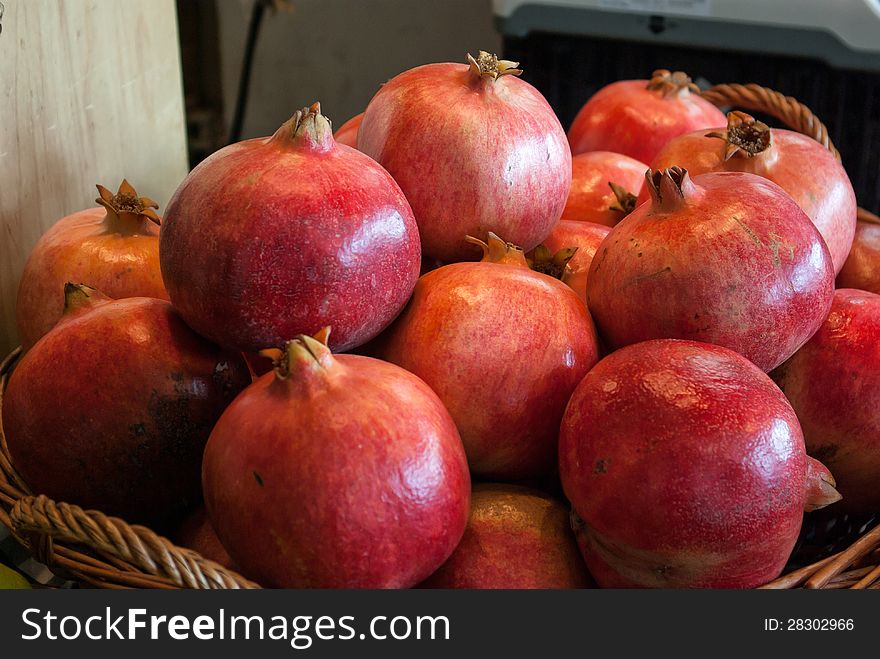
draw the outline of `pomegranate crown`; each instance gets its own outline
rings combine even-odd
[[[694,186],[689,177],[687,170],[677,165],[663,170],[657,170],[649,169],[646,173],[646,185],[650,194],[655,212],[665,213],[674,211],[680,207],[688,196],[694,192]]]
[[[480,78],[487,76],[494,80],[505,75],[511,75],[518,76],[522,74],[522,70],[518,68],[520,62],[499,59],[497,55],[484,51],[480,50],[476,58],[467,53],[467,57],[471,72]]]
[[[488,241],[485,242],[475,237],[469,235],[464,238],[466,242],[479,246],[483,251],[483,256],[481,262],[522,266],[529,267],[524,252],[521,247],[503,240],[495,233],[490,231],[488,234]]]
[[[553,253],[543,244],[536,247],[527,257],[527,261],[529,266],[532,270],[549,276],[561,280],[567,271],[569,261],[572,259],[578,250],[578,247],[567,247],[559,249],[557,252]]]
[[[635,208],[637,200],[637,196],[616,183],[609,181],[608,184],[616,199],[615,203],[610,206],[608,210],[620,212],[625,216],[632,212]]]
[[[321,106],[319,101],[296,111],[273,135],[272,140],[282,143],[297,143],[310,145],[320,150],[329,149],[334,143],[332,132],[332,124],[329,118],[321,114]]]
[[[303,365],[307,368],[314,369],[323,369],[328,367],[332,361],[332,354],[328,346],[329,337],[331,330],[330,326],[326,326],[312,336],[302,334],[285,343],[282,349],[269,349],[261,350],[259,354],[272,360],[276,378],[280,380],[287,380],[296,370],[297,364]]]
[[[108,213],[119,217],[127,215],[135,217],[145,217],[157,225],[161,225],[161,217],[154,211],[159,208],[158,203],[147,197],[139,197],[136,191],[127,180],[123,179],[115,195],[108,189],[100,184],[96,185],[99,195],[95,201],[106,209]]]
[[[728,160],[735,155],[742,155],[746,157],[753,157],[767,150],[772,145],[772,135],[770,127],[745,112],[733,111],[727,114],[728,125],[726,130],[708,132],[705,136],[711,138],[719,138],[725,141],[725,148],[724,161]]]
[[[679,71],[671,72],[666,69],[657,69],[652,73],[652,77],[648,82],[646,89],[654,91],[660,91],[663,97],[684,96],[691,92],[699,94],[700,92],[699,88],[686,73]]]

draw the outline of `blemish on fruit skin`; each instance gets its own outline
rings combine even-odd
[[[607,473],[607,461],[604,459],[598,459],[595,464],[593,470],[593,474],[603,474]]]
[[[257,483],[260,487],[264,487],[264,482],[261,476],[258,472],[254,470],[253,473],[254,478]]]

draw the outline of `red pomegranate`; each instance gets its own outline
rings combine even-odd
[[[483,236],[492,230],[530,251],[546,237],[563,212],[571,182],[571,157],[564,131],[550,106],[536,89],[519,78],[518,63],[506,61],[482,51],[476,59],[468,55],[469,65],[450,63],[429,64],[406,71],[383,85],[368,106],[358,135],[358,148],[378,161],[400,184],[416,215],[425,256],[446,262],[476,259],[478,252],[464,240],[466,235]]]
[[[639,206],[609,233],[592,262],[587,286],[589,308],[604,338],[614,348],[654,338],[692,339],[721,345],[739,352],[767,372],[792,355],[818,328],[829,310],[833,293],[833,272],[830,256],[822,238],[798,205],[779,186],[757,175],[738,172],[712,173],[690,178],[687,171],[676,167],[663,171],[649,171],[647,177],[652,201]]]
[[[634,208],[636,196],[632,193],[637,193],[641,187],[648,165],[622,154],[605,151],[592,151],[572,157],[572,183],[567,202],[560,220],[590,222],[612,227]]]
[[[115,298],[141,296],[168,299],[159,268],[159,217],[154,210],[159,206],[148,197],[139,197],[128,181],[124,180],[115,194],[98,184],[98,207],[81,211],[60,219],[37,242],[26,263],[19,286],[16,310],[16,317],[23,348],[27,350],[57,323],[62,316],[65,282],[87,282]]]
[[[179,526],[175,535],[175,542],[179,545],[194,550],[202,556],[230,569],[236,570],[234,563],[213,529],[204,506],[199,506]]]
[[[408,307],[377,342],[376,355],[401,366],[425,380],[445,403],[461,434],[472,472],[483,477],[521,479],[545,475],[555,466],[558,430],[564,407],[578,382],[597,360],[597,338],[589,314],[577,295],[559,280],[529,269],[522,250],[490,233],[488,245],[476,240],[486,252],[482,262],[450,264],[421,276]]]
[[[838,288],[854,288],[880,294],[880,218],[873,214],[866,211],[860,211],[859,217],[851,250],[847,259],[837,277],[836,284]]]
[[[360,113],[347,121],[335,131],[334,136],[337,142],[353,148],[357,148],[357,137],[359,128],[365,113]]]
[[[250,382],[247,366],[239,353],[226,352],[195,334],[181,319],[167,301],[144,297],[109,301],[86,286],[66,286],[67,311],[59,324],[34,345],[14,370],[3,398],[2,415],[3,427],[12,460],[32,490],[52,498],[90,508],[134,522],[167,520],[186,510],[200,498],[200,473],[202,454],[211,429],[228,403]]]
[[[681,340],[652,340],[624,348],[606,357],[585,377],[572,396],[562,423],[560,439],[560,474],[565,492],[578,516],[578,541],[591,574],[602,587],[719,588],[752,588],[778,577],[800,533],[802,514],[840,499],[828,470],[805,454],[803,437],[794,411],[770,378],[741,356],[723,347]]]
[[[818,331],[796,354],[772,374],[787,396],[801,423],[808,453],[828,465],[837,480],[839,489],[844,498],[839,507],[848,512],[877,512],[880,508],[880,375],[880,295],[852,289],[839,289],[835,293],[831,311]]]
[[[554,252],[575,246],[577,250],[568,261],[568,265],[561,280],[574,290],[586,304],[587,281],[591,262],[601,243],[611,230],[610,227],[590,222],[578,222],[561,220],[556,226],[551,234],[543,243],[545,247]]]
[[[469,521],[461,541],[451,557],[421,586],[431,588],[479,589],[565,589],[590,587],[591,581],[575,542],[569,521],[569,510],[559,502],[539,491],[517,486],[497,484],[478,484],[473,487]]]
[[[662,69],[654,71],[651,80],[632,80],[620,81],[607,85],[594,94],[579,111],[567,133],[572,153],[576,155],[587,151],[609,151],[620,153],[645,163],[650,163],[663,146],[672,138],[702,128],[712,128],[724,124],[724,114],[710,103],[699,96],[699,89],[685,73]]]
[[[710,172],[729,171],[749,172],[771,180],[785,190],[811,219],[828,246],[837,273],[843,265],[851,248],[856,224],[857,205],[853,188],[844,168],[829,150],[811,138],[793,131],[771,128],[743,112],[732,112],[727,115],[727,127],[696,131],[676,138],[667,143],[652,162],[652,169],[659,170],[678,165],[694,176]],[[644,188],[639,196],[639,202],[649,199],[649,192]]]
[[[243,571],[263,585],[281,587],[363,588],[410,587],[425,579],[447,559],[461,538],[467,520],[470,486],[465,455],[455,425],[439,399],[423,381],[394,365],[359,355],[333,355],[322,341],[301,335],[287,344],[274,372],[263,376],[237,398],[215,426],[204,454],[203,487],[208,514],[220,540]]]
[[[270,138],[252,139],[225,147],[198,165],[181,184],[168,206],[160,241],[161,268],[172,301],[191,328],[221,344],[244,351],[259,350],[334,322],[334,349],[345,350],[360,345],[379,333],[399,312],[412,292],[421,265],[418,231],[409,205],[393,179],[370,158],[333,140],[329,124],[317,104],[299,111]]]

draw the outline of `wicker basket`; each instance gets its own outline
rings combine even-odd
[[[149,529],[73,505],[55,502],[42,495],[33,496],[11,463],[6,442],[0,424],[0,520],[39,561],[88,585],[101,588],[158,588],[165,589],[188,588],[259,588],[256,584],[188,549],[178,547]],[[880,589],[880,524],[855,539],[848,547],[801,568],[791,571],[762,588],[787,589],[801,587],[820,589]],[[825,126],[808,108],[794,99],[758,85],[723,84],[715,86],[701,94],[718,107],[734,106],[772,116],[790,128],[812,137],[825,146],[839,159],[839,154],[831,141]],[[18,348],[0,364],[0,406],[9,375],[21,352]],[[872,215],[860,209],[860,218],[871,219]]]

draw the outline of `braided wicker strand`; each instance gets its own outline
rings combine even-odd
[[[218,589],[259,588],[255,584],[190,550],[177,547],[145,527],[127,524],[120,519],[109,517],[97,511],[85,511],[77,506],[53,501],[41,495],[23,497],[16,502],[10,514],[14,532],[21,537],[29,533],[45,534],[57,541],[77,543],[90,547],[101,554],[121,559],[147,574],[166,577],[179,587],[187,588]]]
[[[735,106],[764,113],[774,117],[796,131],[813,138],[827,148],[840,161],[840,155],[830,138],[827,128],[812,112],[809,108],[795,99],[768,88],[752,83],[750,84],[718,84],[701,93],[702,97],[717,106]]]

